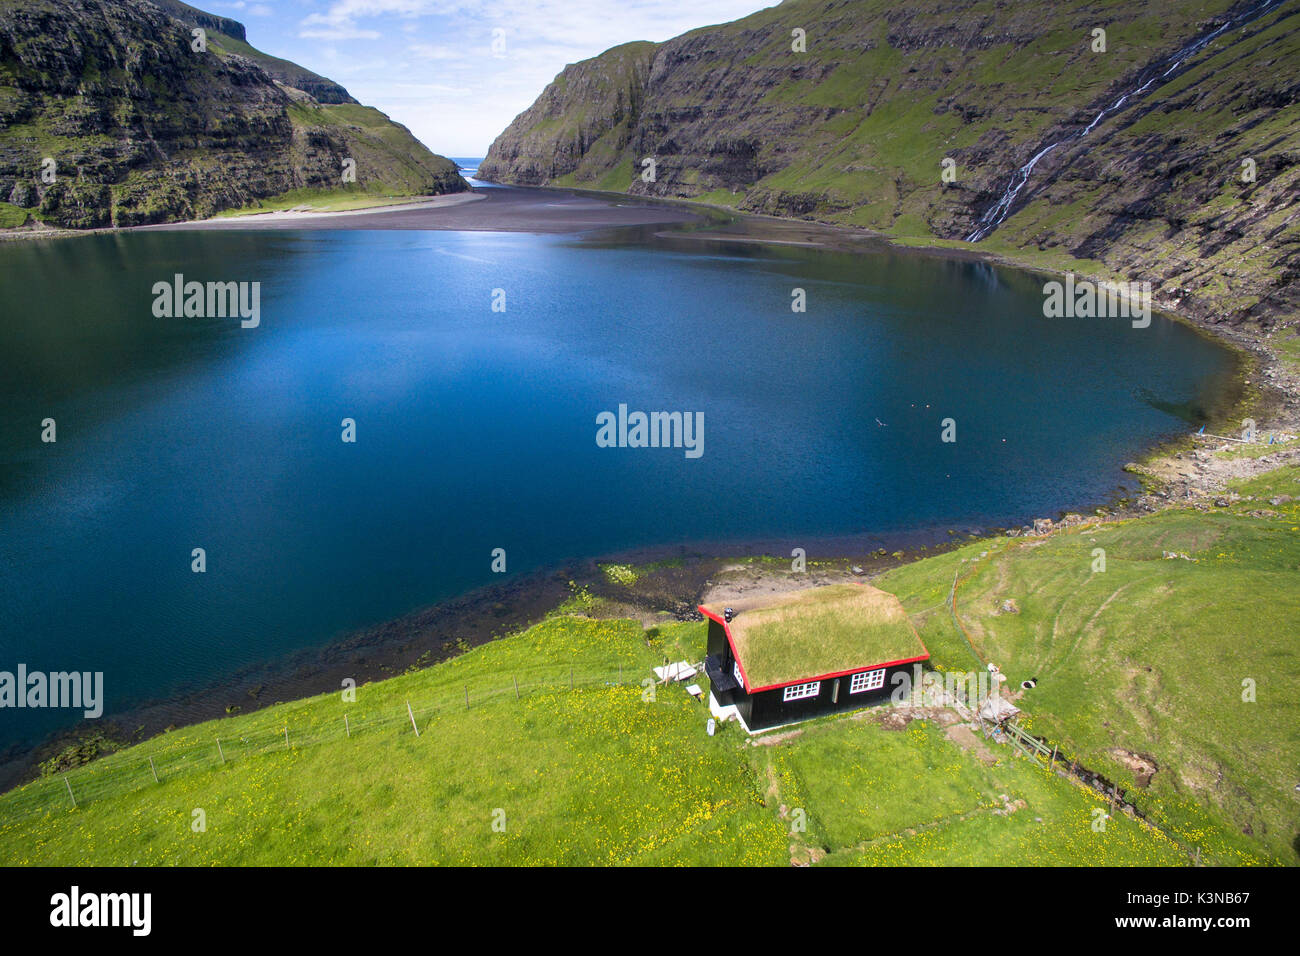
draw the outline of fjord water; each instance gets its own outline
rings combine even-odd
[[[505,548],[508,576],[582,558],[681,542],[712,543],[722,551],[760,541],[817,550],[826,539],[864,540],[912,529],[1007,524],[1102,501],[1124,480],[1122,465],[1223,399],[1235,366],[1226,350],[1159,316],[1144,330],[1124,320],[1042,318],[1041,279],[984,265],[906,254],[837,255],[810,250],[632,237],[618,241],[482,232],[275,232],[139,233],[0,245],[0,670],[104,671],[108,717],[145,698],[167,695],[502,579],[491,571],[492,549]],[[235,318],[155,318],[151,286],[180,272],[187,280],[260,281],[261,325],[245,330]],[[690,460],[681,449],[598,448],[596,416],[623,403],[632,410],[704,413],[703,457]],[[79,713],[0,710],[0,746],[76,722]],[[57,443],[41,443],[43,419],[57,420]],[[941,419],[956,419],[956,443],[941,442]],[[191,572],[192,549],[206,549],[207,573]],[[791,311],[793,288],[807,290],[807,313]],[[342,419],[356,420],[356,443],[342,442]],[[492,311],[493,289],[505,290],[505,312]]]

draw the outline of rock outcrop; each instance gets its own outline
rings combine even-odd
[[[247,44],[243,25],[172,0],[8,0],[0,5],[0,200],[27,209],[35,218],[65,227],[124,226],[202,217],[298,189],[342,188],[344,160],[354,160],[355,189],[393,194],[433,194],[468,188],[453,162],[430,152],[404,128],[376,110],[358,104],[343,87],[290,62],[267,56]],[[193,29],[206,30],[206,50],[194,50]]]
[[[596,58],[567,67],[528,110],[521,114],[494,144],[488,158],[480,166],[478,175],[491,179],[503,178],[515,184],[540,185],[568,179],[599,182],[617,170],[628,150],[630,136],[639,117],[644,90],[658,44],[643,42],[618,46]],[[610,185],[627,186],[625,182]]]

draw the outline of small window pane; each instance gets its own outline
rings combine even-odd
[[[854,694],[882,688],[884,684],[886,669],[882,668],[876,670],[854,674],[851,679],[850,692]]]
[[[812,682],[802,684],[787,686],[784,690],[784,700],[789,701],[818,696],[820,689],[820,682]]]

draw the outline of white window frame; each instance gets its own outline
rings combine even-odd
[[[801,699],[812,698],[819,695],[821,682],[819,681],[805,683],[786,686],[783,691],[783,700],[787,702]]]
[[[862,672],[852,675],[850,685],[850,694],[856,694],[883,688],[885,682],[886,668],[881,668],[875,670]]]
[[[738,661],[733,660],[733,675],[735,680],[740,687],[744,689],[744,683],[743,676],[739,667]]]

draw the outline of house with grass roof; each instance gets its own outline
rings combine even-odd
[[[750,734],[814,717],[884,702],[901,682],[894,675],[911,672],[914,665],[930,657],[897,597],[867,584],[844,583],[732,602],[729,606],[699,605],[699,609],[709,622],[705,670],[710,683],[710,710],[719,719],[737,718]]]

